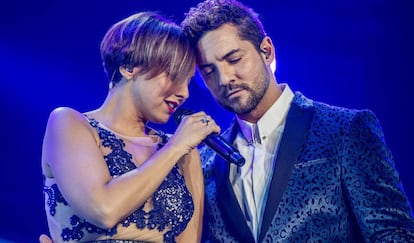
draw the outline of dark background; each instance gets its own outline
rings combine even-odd
[[[159,10],[179,22],[190,6],[194,6],[198,1],[145,0],[71,1],[4,1],[0,2],[0,88],[1,122],[0,231],[0,242],[36,242],[38,235],[48,231],[43,206],[42,179],[40,164],[42,139],[49,112],[57,106],[69,106],[82,111],[96,109],[103,101],[107,92],[107,84],[101,65],[99,54],[99,44],[105,32],[113,23],[138,11],[147,10]],[[294,91],[300,91],[310,98],[336,105],[359,109],[366,108],[375,112],[381,122],[387,142],[392,151],[406,191],[412,203],[414,200],[414,187],[412,157],[414,130],[412,96],[414,40],[413,1],[385,0],[350,0],[346,1],[314,0],[273,1],[246,0],[242,1],[252,7],[262,16],[262,22],[277,48],[277,77],[279,82],[288,82]],[[189,108],[207,110],[224,129],[232,116],[216,105],[200,80],[196,78],[190,85],[191,98],[186,102]],[[168,131],[174,131],[175,124],[170,121],[164,128]]]

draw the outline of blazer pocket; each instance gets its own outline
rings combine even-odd
[[[319,158],[321,159],[317,159],[303,162],[295,164],[294,166],[297,170],[298,169],[314,165],[318,164],[325,163],[328,161],[328,158]]]

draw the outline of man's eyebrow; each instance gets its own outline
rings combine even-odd
[[[226,59],[230,56],[240,51],[240,48],[236,49],[234,49],[225,54],[224,56],[219,59],[220,61]],[[198,67],[202,69],[203,68],[209,67],[213,65],[209,63],[206,64],[199,64]]]
[[[236,49],[234,49],[230,51],[221,58],[221,60],[226,59],[233,54],[239,52],[240,50],[240,48]]]

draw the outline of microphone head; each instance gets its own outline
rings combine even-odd
[[[181,107],[179,108],[174,112],[173,116],[176,123],[179,124],[184,116],[189,115],[194,113],[194,111],[184,108]]]
[[[228,159],[229,162],[233,163],[239,167],[243,166],[245,163],[245,159],[237,150],[230,154],[230,155]]]

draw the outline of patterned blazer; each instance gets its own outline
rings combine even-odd
[[[337,107],[310,100],[296,92],[287,116],[285,128],[275,163],[258,242],[362,242],[391,241],[414,242],[414,220],[410,205],[404,192],[390,152],[385,143],[381,128],[374,114],[367,110],[354,110]],[[207,147],[202,147],[200,151],[202,157],[205,180],[205,204],[203,242],[255,242],[245,220],[229,181],[229,164]],[[237,123],[233,121],[232,126],[222,135],[229,141],[233,141],[239,129]]]

